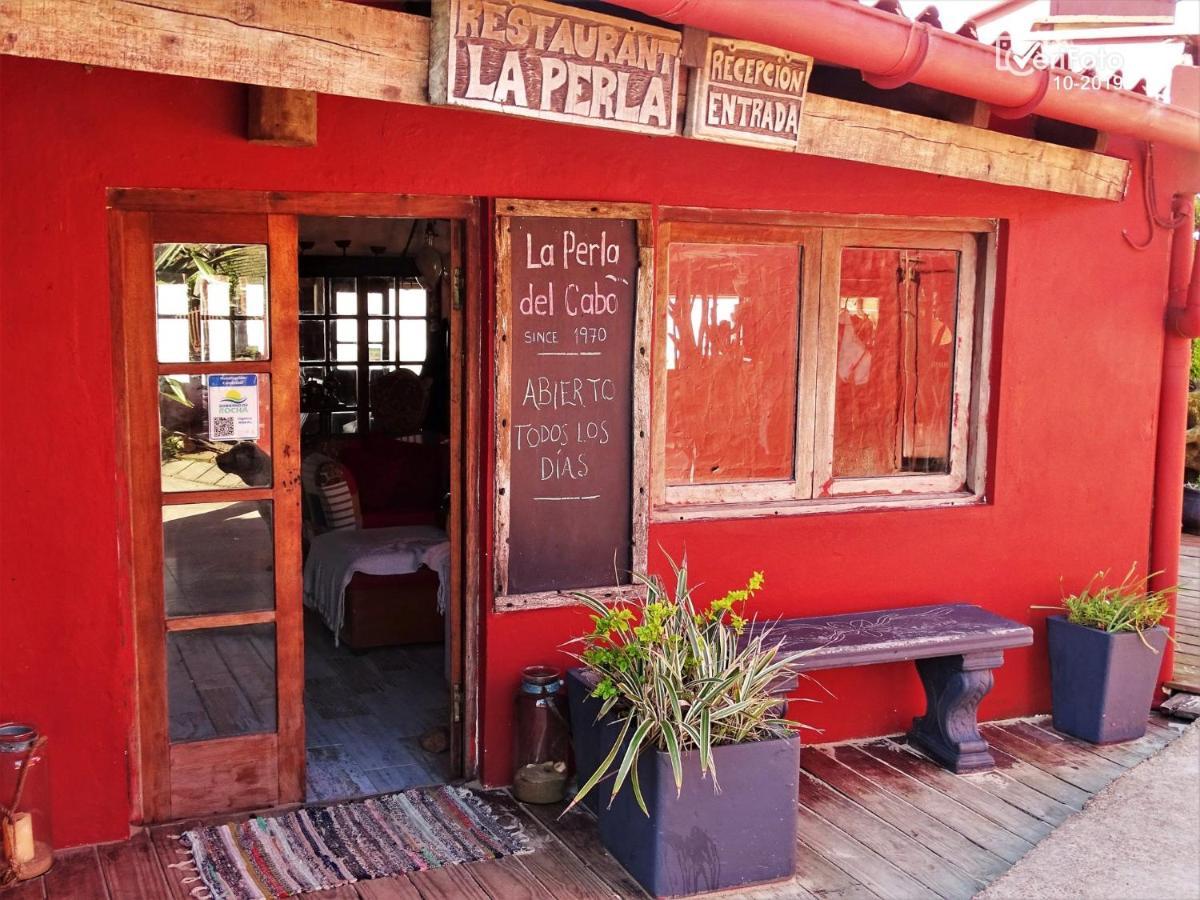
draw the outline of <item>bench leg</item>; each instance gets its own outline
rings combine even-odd
[[[993,686],[993,670],[1003,663],[1003,653],[992,652],[922,659],[915,662],[926,692],[927,708],[924,716],[916,718],[908,735],[908,742],[956,773],[994,768],[995,761],[977,727],[977,712],[979,704]]]

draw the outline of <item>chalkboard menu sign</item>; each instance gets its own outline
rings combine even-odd
[[[628,584],[635,564],[637,490],[634,477],[639,263],[638,223],[631,219],[582,216],[515,215],[502,218],[502,287],[498,303],[497,480],[499,594],[548,596],[563,591]]]

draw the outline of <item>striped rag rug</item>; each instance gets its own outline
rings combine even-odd
[[[517,821],[494,810],[484,798],[464,787],[441,785],[328,806],[305,808],[279,816],[253,818],[244,822],[195,828],[181,835],[189,859],[178,867],[196,873],[184,882],[202,881],[192,889],[193,896],[215,900],[265,900],[333,888],[357,881],[529,852],[529,841]]]

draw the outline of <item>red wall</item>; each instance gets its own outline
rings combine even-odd
[[[828,514],[782,519],[663,525],[651,529],[651,545],[679,556],[686,548],[696,577],[722,590],[761,568],[768,578],[759,613],[816,613],[955,599],[971,600],[1022,621],[1039,620],[1029,605],[1056,599],[1060,576],[1077,585],[1101,567],[1123,568],[1147,554],[1167,242],[1161,232],[1147,252],[1134,252],[1121,238],[1122,227],[1141,237],[1147,229],[1138,191],[1122,203],[1106,203],[841,162],[676,139],[647,138],[448,110],[321,97],[319,147],[301,150],[259,147],[244,141],[244,89],[230,85],[3,57],[0,65],[0,558],[0,716],[34,719],[53,739],[57,840],[61,845],[122,837],[129,823],[133,680],[130,613],[115,536],[120,475],[115,469],[105,188],[119,186],[354,191],[628,200],[681,205],[920,215],[987,216],[1008,220],[994,446],[994,504],[962,509]],[[554,660],[559,644],[584,625],[576,611],[547,611],[485,616],[483,774],[489,783],[509,780],[511,700],[520,666]],[[901,730],[920,709],[918,681],[910,665],[822,674],[821,680],[837,697],[795,711],[831,739]],[[991,719],[1047,709],[1047,671],[1040,627],[1034,649],[1010,653],[982,713]]]

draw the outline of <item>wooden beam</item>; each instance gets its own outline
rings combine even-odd
[[[336,0],[277,0],[271,3],[248,3],[229,0],[0,0],[0,53],[414,104],[427,104],[429,19]],[[1110,200],[1122,197],[1129,168],[1126,161],[959,124],[809,93],[802,126],[799,152],[993,183]]]
[[[429,19],[336,0],[276,0],[256,3],[225,0],[0,0],[0,53],[192,77],[410,103],[426,103]]]
[[[247,122],[247,137],[251,142],[290,147],[311,147],[317,144],[317,92],[295,90],[283,88],[252,85],[248,87]]]
[[[806,100],[799,152],[981,181],[1116,201],[1123,195],[1130,165],[1124,160],[958,124],[812,94]]]

